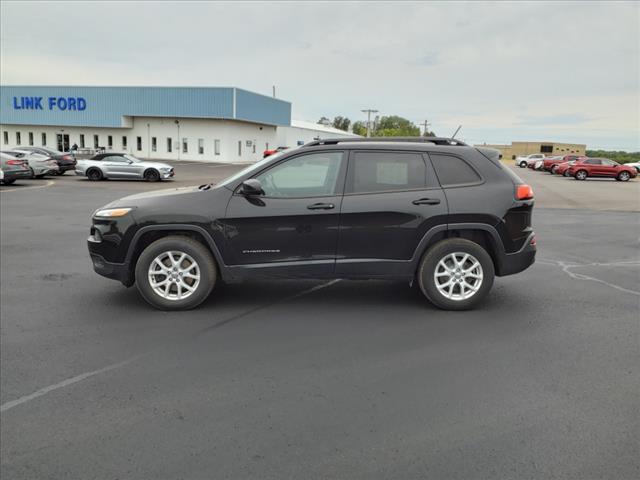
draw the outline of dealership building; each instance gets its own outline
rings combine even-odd
[[[515,141],[510,144],[487,144],[475,145],[497,149],[501,152],[503,160],[514,160],[518,156],[524,156],[534,154],[542,153],[549,156],[562,156],[571,154],[582,155],[586,155],[586,145],[584,144],[531,141]]]
[[[320,138],[355,136],[346,132],[322,125],[291,120],[291,102],[232,87],[119,87],[55,86],[0,86],[0,122],[2,149],[24,146],[43,146],[67,152],[74,143],[81,153],[89,154],[100,150],[130,153],[141,158],[219,162],[247,162],[260,160],[264,150],[281,146],[293,147]]]

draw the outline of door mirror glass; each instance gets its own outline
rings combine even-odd
[[[239,192],[243,195],[248,196],[254,196],[263,195],[264,193],[262,186],[260,181],[256,179],[248,179],[241,183],[241,187]]]

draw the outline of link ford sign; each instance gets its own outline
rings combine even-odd
[[[13,96],[13,106],[14,110],[43,110],[78,111],[85,111],[87,103],[85,99],[81,97],[45,97],[21,97],[17,97]]]

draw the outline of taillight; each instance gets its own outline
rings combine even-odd
[[[517,200],[522,200],[533,199],[534,197],[533,190],[531,186],[525,184],[521,184],[516,186],[516,192],[515,196]]]
[[[9,165],[23,165],[25,164],[24,161],[20,160],[8,160],[7,163]]]
[[[70,160],[71,158],[70,156],[66,155],[61,158],[64,160]]]

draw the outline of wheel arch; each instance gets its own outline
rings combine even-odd
[[[169,224],[167,225],[154,225],[143,227],[137,231],[132,240],[128,249],[125,261],[127,265],[130,276],[133,279],[136,263],[142,252],[146,247],[158,239],[173,235],[180,236],[185,236],[194,239],[206,247],[210,252],[214,258],[219,272],[223,280],[229,282],[234,280],[223,261],[222,256],[215,242],[209,233],[203,228],[195,225],[177,224]]]

